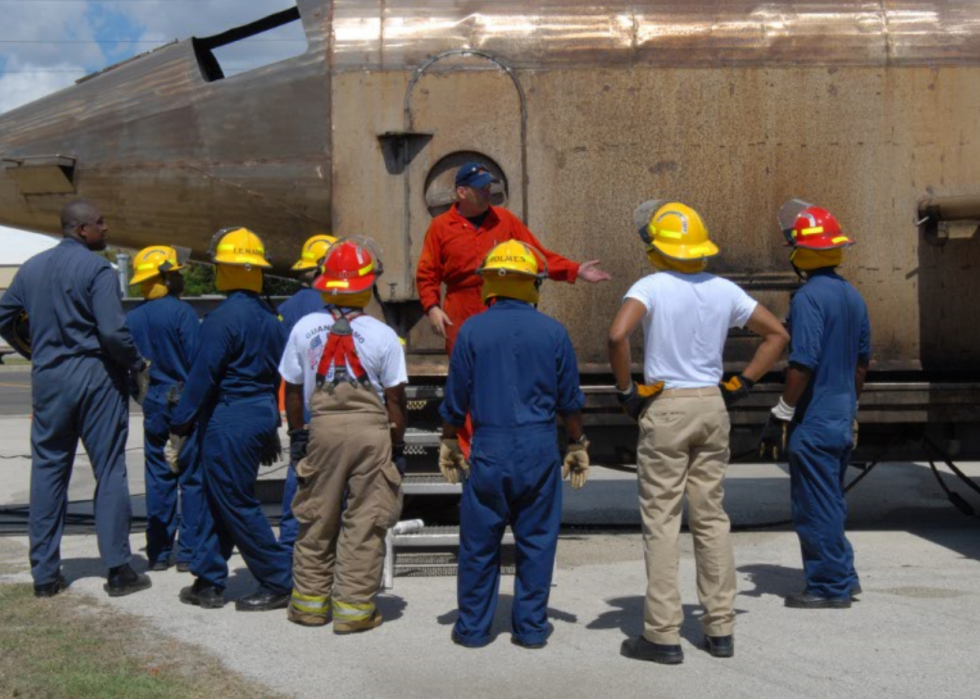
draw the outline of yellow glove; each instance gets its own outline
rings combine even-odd
[[[168,442],[165,447],[165,459],[172,473],[179,475],[182,471],[179,461],[180,453],[188,440],[188,436],[181,436],[171,433]]]
[[[637,384],[633,381],[629,388],[624,392],[619,392],[617,398],[624,412],[634,421],[638,422],[643,411],[652,399],[664,390],[664,381],[659,381],[652,384]]]
[[[443,437],[440,444],[439,463],[440,471],[447,482],[454,485],[459,483],[462,477],[467,475],[469,466],[460,448],[457,438],[447,438]]]
[[[587,439],[580,442],[576,442],[569,445],[563,462],[562,475],[562,479],[569,479],[572,489],[577,490],[583,487],[588,479],[589,465],[588,447],[590,443]]]

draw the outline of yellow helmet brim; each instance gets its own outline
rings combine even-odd
[[[717,245],[709,240],[699,243],[691,245],[680,243],[668,243],[658,240],[653,242],[653,246],[664,256],[672,259],[684,261],[710,257],[717,255],[720,251]]]
[[[160,275],[161,274],[157,266],[151,266],[151,268],[137,272],[129,281],[130,286],[136,285]],[[175,272],[183,269],[184,265],[177,264],[167,269],[166,272]]]
[[[259,269],[268,269],[273,266],[265,259],[250,255],[220,254],[214,257],[214,264],[242,267],[249,267]]]

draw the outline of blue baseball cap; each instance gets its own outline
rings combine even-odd
[[[494,177],[482,163],[473,161],[463,164],[457,172],[455,179],[455,187],[465,186],[479,189],[500,181],[498,178]]]

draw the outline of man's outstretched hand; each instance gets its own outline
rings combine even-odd
[[[577,277],[582,279],[591,283],[597,283],[610,280],[612,276],[598,268],[600,260],[590,260],[580,264]]]

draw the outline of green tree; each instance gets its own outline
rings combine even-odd
[[[215,278],[214,267],[210,265],[190,263],[183,269],[185,284],[184,297],[194,297],[208,295],[215,295],[219,293],[214,284]]]

